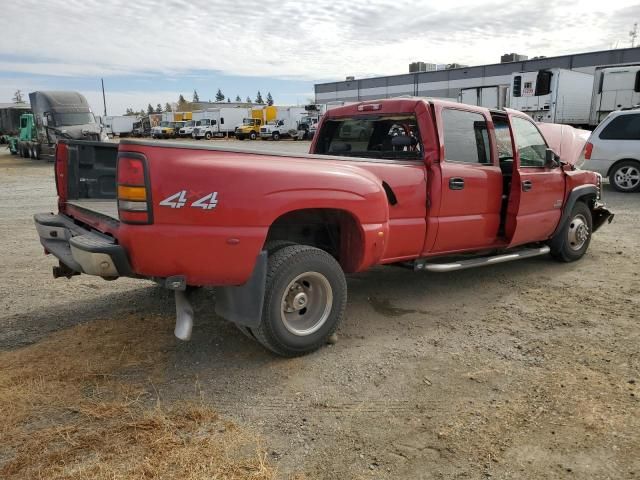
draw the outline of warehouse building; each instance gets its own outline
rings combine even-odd
[[[399,75],[361,79],[354,79],[350,77],[345,81],[315,84],[315,103],[324,104],[333,102],[366,100],[404,96],[420,96],[446,98],[458,100],[462,89],[489,86],[510,86],[512,74],[518,72],[534,72],[545,69],[556,68],[568,69],[591,74],[600,66],[640,62],[640,47],[636,47],[553,57],[534,58],[529,60],[522,60],[523,56],[516,54],[506,54],[503,59],[504,63],[429,71],[420,71]],[[412,69],[419,69],[416,64],[412,64]]]

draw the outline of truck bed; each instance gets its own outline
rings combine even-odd
[[[116,199],[79,199],[77,200],[69,200],[67,204],[74,206],[93,213],[97,213],[115,220],[119,220]]]

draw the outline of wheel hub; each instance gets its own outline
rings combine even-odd
[[[302,336],[309,335],[319,330],[329,317],[333,303],[333,294],[331,286],[327,278],[318,272],[308,272],[298,276],[290,282],[282,297],[281,318],[286,329],[295,335]]]
[[[568,231],[567,240],[570,248],[575,251],[580,250],[584,246],[588,239],[590,234],[587,222],[583,215],[578,215],[572,219]]]

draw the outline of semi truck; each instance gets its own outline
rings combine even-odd
[[[555,68],[529,72],[512,73],[509,107],[524,112],[538,122],[567,124],[577,126],[585,126],[589,124],[591,94],[593,86],[593,75],[565,69]]]
[[[461,89],[458,101],[465,104],[479,106],[489,108],[503,108],[509,106],[509,87],[505,85],[496,85],[492,86],[487,86],[467,88]]]
[[[630,108],[640,105],[640,64],[632,64],[628,65],[608,66],[597,67],[594,74],[593,89],[591,100],[591,112],[589,122],[590,127],[595,127],[612,111]]]
[[[57,142],[61,139],[76,139],[81,140],[104,141],[108,138],[96,120],[85,97],[78,92],[66,91],[37,91],[29,94],[32,114],[23,114],[20,118],[20,129],[17,137],[12,140],[15,144],[13,151],[21,156],[29,158],[53,160]]]
[[[574,167],[578,155],[567,155],[583,147],[583,139],[573,148],[559,148],[558,137],[545,138],[530,117],[513,109],[495,110],[432,99],[411,98],[364,102],[330,110],[324,116],[307,155],[185,143],[124,140],[115,145],[64,140],[56,155],[58,213],[36,213],[34,221],[42,246],[59,261],[53,268],[54,278],[88,274],[111,280],[121,277],[150,279],[174,293],[176,305],[175,335],[181,340],[190,340],[195,317],[189,294],[195,287],[216,286],[215,312],[235,324],[243,333],[278,355],[293,357],[311,352],[325,344],[344,318],[348,290],[345,274],[362,272],[378,265],[395,265],[422,274],[437,274],[548,255],[563,263],[577,261],[586,254],[594,233],[614,217],[602,202],[602,176]],[[366,124],[367,138],[342,135],[353,124]],[[210,315],[211,307],[197,309]],[[70,283],[69,300],[75,294]]]

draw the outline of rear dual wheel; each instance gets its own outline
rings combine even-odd
[[[269,254],[264,302],[261,323],[257,328],[243,328],[243,331],[254,338],[265,347],[278,355],[289,357],[304,355],[317,349],[326,343],[330,335],[334,333],[343,317],[347,299],[347,289],[345,276],[338,262],[326,252],[311,246],[286,244]]]

